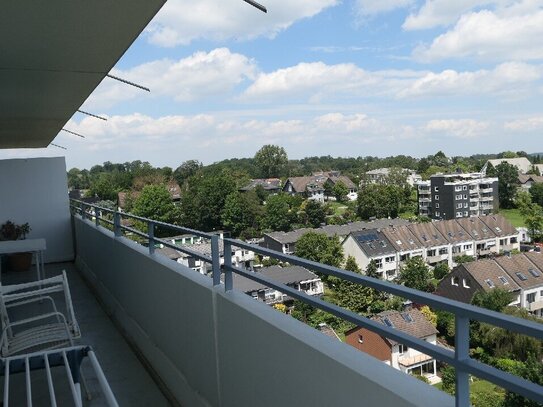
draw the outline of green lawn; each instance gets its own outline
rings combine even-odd
[[[524,220],[518,209],[500,209],[499,214],[503,215],[513,226],[518,227],[525,227]]]
[[[335,201],[328,201],[327,204],[333,209],[334,213],[334,215],[340,216],[346,211],[347,207],[344,203],[342,203]]]
[[[485,407],[490,406],[499,405],[503,398],[505,393],[504,390],[498,387],[490,382],[483,380],[478,379],[474,379],[470,384],[470,396],[471,402],[474,407]],[[442,383],[438,383],[433,386],[442,391]]]

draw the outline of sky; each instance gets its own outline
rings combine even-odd
[[[61,131],[53,143],[66,147],[66,151],[53,146],[35,150],[2,150],[0,157],[66,156],[67,167],[87,168],[105,162],[148,161],[155,166],[178,167],[184,160],[195,159],[207,164],[229,158],[252,157],[263,144],[283,145],[291,159],[320,155],[351,157],[371,155],[381,157],[402,154],[420,157],[443,150],[448,156],[498,152],[508,150],[543,151],[543,0],[291,0],[259,0],[269,9],[266,15],[240,0],[169,0],[110,73],[151,88],[149,93],[106,78],[80,108],[109,118],[106,122],[77,113],[64,128],[85,135],[84,139]]]

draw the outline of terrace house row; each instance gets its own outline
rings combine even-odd
[[[359,221],[350,223],[343,225],[328,225],[318,228],[303,228],[288,232],[272,232],[264,234],[263,239],[260,246],[286,254],[294,254],[296,242],[305,234],[310,232],[323,233],[330,237],[337,236],[341,241],[351,233],[368,229],[380,229],[389,226],[394,226],[405,225],[409,223],[406,219],[378,219],[371,221]]]
[[[490,215],[472,218],[395,226],[379,229],[365,230],[351,233],[342,243],[344,250],[345,256],[353,256],[362,270],[366,269],[371,260],[375,261],[384,278],[393,279],[408,259],[421,256],[428,265],[434,266],[440,263],[447,263],[449,267],[455,266],[455,257],[462,255],[479,257],[508,252],[520,248],[518,231],[503,217],[499,215]]]
[[[543,255],[539,252],[528,252],[507,256],[503,256],[461,264],[451,271],[438,285],[436,293],[442,296],[467,303],[470,303],[474,295],[482,290],[487,292],[499,287],[513,293],[513,299],[510,305],[524,308],[534,315],[543,317]]]

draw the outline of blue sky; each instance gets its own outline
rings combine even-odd
[[[105,79],[81,108],[110,118],[105,122],[76,114],[65,127],[87,136],[83,139],[61,132],[54,142],[69,149],[65,151],[54,148],[1,152],[2,157],[65,155],[68,167],[88,168],[104,161],[124,162],[138,159],[150,161],[154,165],[176,167],[189,158],[209,163],[227,158],[252,156],[262,145],[272,143],[284,146],[292,159],[313,155],[354,156],[407,154],[420,157],[443,149],[449,156],[508,150],[542,151],[543,115],[543,1],[477,0],[342,0],[261,0],[270,10],[266,15],[239,0],[170,0],[114,68],[113,73],[151,88],[151,94]]]

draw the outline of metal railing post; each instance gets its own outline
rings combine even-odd
[[[232,271],[228,268],[232,266],[232,246],[230,242],[225,240],[224,243],[224,260],[225,278],[224,282],[225,286],[225,291],[230,291],[233,287],[233,278]]]
[[[216,286],[220,285],[221,282],[220,279],[221,272],[220,267],[220,263],[219,240],[219,236],[214,234],[211,238],[211,244],[212,266],[212,271],[213,285]]]
[[[98,227],[100,224],[100,219],[101,211],[100,213],[98,209],[95,205],[94,209],[95,221],[95,225]]]
[[[117,211],[115,211],[113,215],[114,218],[113,219],[114,224],[113,227],[114,235],[115,237],[119,237],[122,235],[121,222],[121,216],[119,212]]]
[[[82,201],[81,206],[81,216],[84,221],[86,218],[86,206]]]
[[[155,226],[154,222],[150,221],[148,223],[148,238],[149,250],[149,254],[154,254],[155,250],[155,242],[154,238]]]
[[[459,361],[465,361],[469,359],[469,325],[470,321],[468,317],[456,313],[455,318],[455,359]],[[455,371],[455,382],[456,386],[455,391],[455,397],[456,407],[470,407],[469,374],[462,369],[456,368]]]

